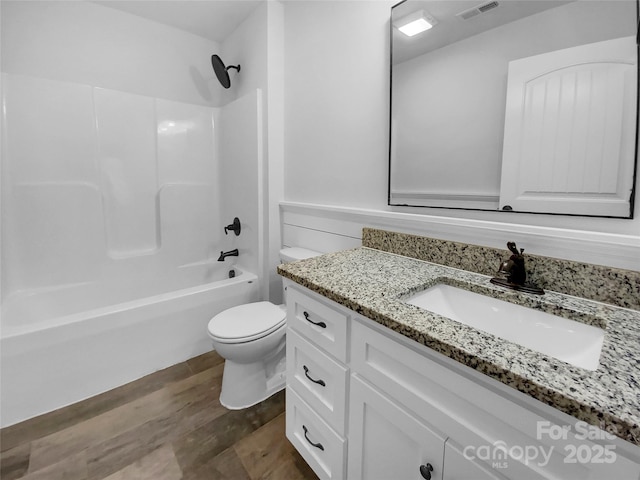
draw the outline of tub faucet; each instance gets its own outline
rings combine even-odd
[[[239,252],[237,248],[236,249],[226,252],[221,252],[220,257],[219,255],[218,261],[224,261],[226,257],[233,256],[239,256]]]
[[[525,284],[527,274],[526,273],[524,256],[523,255],[524,250],[522,247],[519,252],[515,242],[507,242],[507,247],[512,253],[511,257],[500,264],[496,277],[490,279],[491,283],[505,287],[510,289],[523,291],[536,294],[544,294],[543,290],[535,285]]]
[[[238,236],[239,236],[241,232],[241,225],[240,221],[238,217],[235,217],[232,224],[228,225],[229,226],[224,227],[225,235],[227,235],[229,231],[233,231],[237,237]]]

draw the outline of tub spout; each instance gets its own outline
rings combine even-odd
[[[218,261],[224,261],[226,257],[231,256],[239,256],[239,252],[238,249],[236,249],[226,252],[222,252],[221,250],[221,253],[218,259]]]

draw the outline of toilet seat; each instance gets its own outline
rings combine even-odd
[[[208,332],[211,337],[221,343],[244,343],[264,337],[284,325],[286,320],[286,312],[283,308],[267,301],[258,302],[240,305],[226,310],[213,317],[208,324]]]

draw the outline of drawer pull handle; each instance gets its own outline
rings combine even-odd
[[[311,323],[322,328],[326,328],[326,324],[323,322],[315,322],[309,318],[309,313],[305,311],[304,310],[303,314],[306,320]]]
[[[425,465],[421,465],[420,468],[420,472],[422,476],[425,480],[430,480],[431,478],[431,473],[433,470],[432,464],[428,463]]]
[[[308,430],[306,426],[304,425],[303,424],[304,436],[308,443],[324,452],[324,448],[322,444],[318,442],[319,443],[313,443],[308,437]]]
[[[326,386],[325,382],[322,380],[316,380],[309,376],[308,372],[310,371],[306,365],[303,365],[304,372],[306,377],[312,382],[320,385],[324,387]]]

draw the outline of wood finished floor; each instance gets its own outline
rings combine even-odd
[[[0,430],[0,479],[5,480],[209,480],[218,479],[249,480],[265,479],[280,480],[315,480],[316,476],[285,437],[284,391],[253,407],[239,411],[229,411],[218,402],[224,362],[214,351],[152,374],[133,382],[78,403]]]

